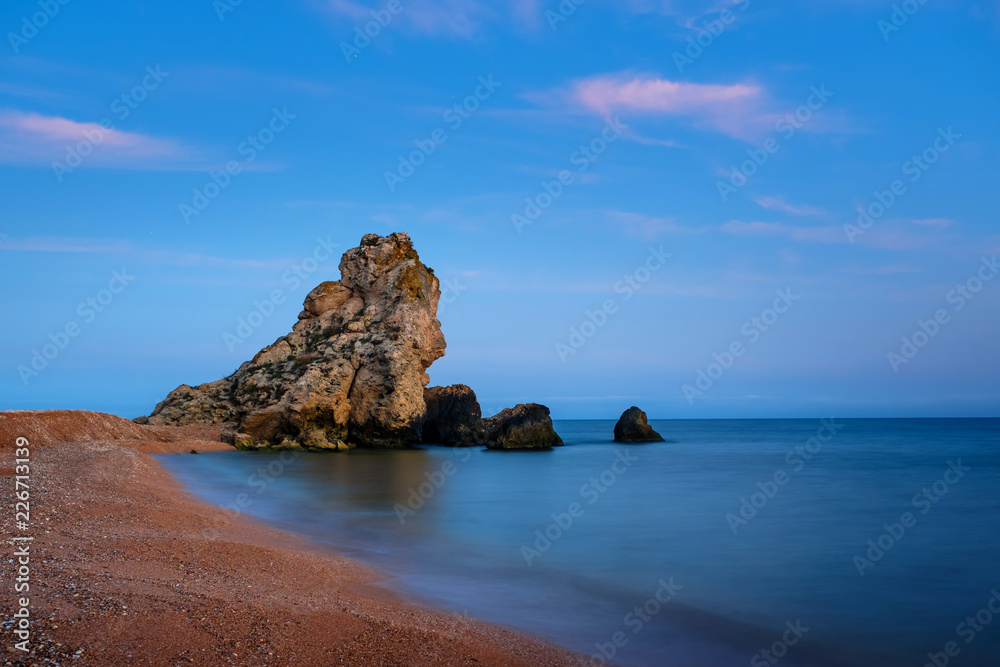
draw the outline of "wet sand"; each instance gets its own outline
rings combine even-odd
[[[142,665],[585,665],[584,659],[539,640],[498,627],[423,607],[379,586],[384,576],[373,568],[311,545],[301,538],[265,527],[194,499],[148,454],[235,451],[219,440],[220,429],[147,427],[99,413],[53,411],[45,412],[0,412],[0,475],[6,555],[2,582],[3,664]],[[15,442],[19,436],[30,440],[31,528],[23,532],[14,526]],[[13,536],[31,534],[30,593],[14,593]],[[31,629],[30,654],[15,649],[11,624],[18,597],[30,596]]]

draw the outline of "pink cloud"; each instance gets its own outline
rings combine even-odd
[[[97,123],[89,122],[78,122],[59,117],[51,117],[33,113],[11,112],[0,116],[0,126],[32,134],[33,141],[67,143],[72,143],[91,137],[100,137],[100,145],[124,149],[133,155],[174,155],[177,151],[177,145],[169,140],[156,139],[145,135],[104,128]]]
[[[568,92],[562,92],[563,104],[587,112],[606,116],[620,114],[630,118],[638,115],[682,118],[695,127],[711,129],[743,139],[755,137],[778,119],[777,115],[764,109],[768,99],[763,88],[751,83],[717,84],[704,84],[673,81],[652,75],[617,74],[595,76],[574,82]]]
[[[84,164],[94,166],[147,169],[182,168],[181,164],[194,158],[192,151],[173,140],[156,138],[148,135],[105,128],[95,122],[79,122],[61,117],[14,111],[0,112],[0,161],[8,163],[47,165],[65,161],[69,150],[82,144],[89,144],[88,154],[84,156]]]
[[[694,113],[727,105],[758,99],[762,91],[759,87],[745,84],[724,85],[675,82],[666,79],[633,77],[605,76],[581,80],[575,86],[575,96],[582,105],[599,113],[606,114],[620,110],[677,115]]]

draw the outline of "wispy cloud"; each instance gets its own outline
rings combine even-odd
[[[6,82],[0,82],[0,95],[5,95],[35,99],[44,99],[48,100],[62,98],[62,94],[55,91],[38,88],[37,87],[23,86]]]
[[[131,241],[120,239],[100,239],[61,237],[28,237],[19,239],[6,238],[0,245],[0,252],[69,253],[111,255],[125,255],[128,261],[140,261],[146,264],[198,267],[279,270],[286,269],[293,263],[294,259],[252,259],[232,258],[194,253],[165,250],[150,250],[137,246]]]
[[[889,275],[904,274],[917,273],[920,271],[913,267],[902,265],[889,265],[880,267],[875,272],[880,275]]]
[[[853,267],[841,269],[840,272],[855,275],[892,275],[920,273],[919,269],[906,265],[885,265],[877,267]]]
[[[758,86],[743,84],[724,85],[678,82],[647,76],[620,76],[599,76],[580,81],[574,86],[576,99],[586,107],[604,114],[621,109],[649,113],[682,114],[701,113],[707,110],[714,110],[723,105],[732,105],[759,98],[762,91]]]
[[[312,79],[299,76],[293,71],[270,71],[262,69],[229,65],[206,64],[187,67],[179,67],[174,70],[175,80],[172,84],[202,94],[210,94],[231,99],[234,95],[251,89],[256,92],[263,92],[279,91],[283,94],[298,93],[319,97],[335,95],[351,96],[352,92],[345,87],[337,87],[318,79]],[[366,12],[366,21],[371,20],[371,14]]]
[[[404,3],[404,8],[393,20],[403,26],[404,30],[421,35],[453,37],[471,39],[477,36],[488,23],[509,22],[519,28],[538,28],[542,12],[540,0],[505,0],[493,3],[477,0],[439,0],[433,3]],[[360,24],[372,20],[372,7],[353,0],[328,0],[320,6],[330,16]]]
[[[534,31],[547,26],[546,11],[559,14],[560,3],[546,0],[440,0],[434,3],[418,4],[403,3],[405,8],[396,19],[412,32],[429,36],[448,36],[469,39],[474,38],[488,26]],[[670,23],[689,29],[700,29],[699,20],[718,14],[721,10],[742,4],[745,0],[722,0],[708,7],[701,0],[693,7],[680,7],[676,0],[589,0],[588,5],[602,5],[626,16],[645,15],[658,15]],[[371,11],[377,6],[353,0],[322,0],[316,4],[326,14],[361,24],[371,20]],[[575,5],[581,5],[583,0],[576,0]]]
[[[59,237],[28,237],[30,238],[8,240],[0,249],[8,251],[54,253],[114,254],[128,252],[132,249],[129,241],[119,240],[102,240]]]
[[[764,222],[756,221],[748,222],[737,220],[733,220],[722,225],[722,231],[737,236],[782,237],[795,241],[835,244],[845,243],[846,239],[840,226],[831,226],[797,227],[774,222]]]
[[[178,169],[200,157],[197,151],[174,140],[158,138],[143,134],[104,128],[95,122],[80,122],[61,117],[7,110],[0,112],[0,162],[11,164],[49,165],[56,161],[65,162],[68,149],[82,142],[89,145],[92,150],[83,163],[90,166],[142,169]]]
[[[927,234],[919,235],[895,230],[891,228],[874,229],[858,239],[858,244],[878,249],[904,251],[925,249],[933,247],[939,242],[931,235]]]
[[[820,216],[826,214],[824,210],[819,208],[806,205],[796,205],[789,203],[782,197],[760,197],[755,200],[757,204],[766,209],[784,212],[792,215],[805,217],[812,216]]]
[[[777,119],[778,115],[767,109],[768,103],[766,92],[761,86],[752,83],[706,84],[674,81],[652,74],[619,73],[607,75],[598,75],[574,81],[567,87],[539,93],[527,93],[522,98],[542,106],[560,108],[563,113],[595,114],[606,117],[620,114],[629,119],[639,117],[677,119],[694,127],[716,131],[740,138],[755,136]]]
[[[670,234],[694,234],[702,232],[703,230],[678,224],[675,218],[669,217],[654,217],[631,212],[617,211],[607,211],[608,218],[617,224],[623,227],[627,235],[645,240],[652,240]]]
[[[933,227],[938,227],[942,228],[954,225],[958,221],[948,218],[928,218],[924,219],[911,219],[910,222],[914,224]]]

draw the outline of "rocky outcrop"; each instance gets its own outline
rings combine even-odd
[[[425,390],[424,395],[427,411],[422,434],[422,443],[450,446],[473,446],[485,444],[485,435],[480,406],[475,393],[469,386],[459,384],[446,387],[430,387]]]
[[[303,310],[292,331],[258,353],[227,378],[195,387],[183,385],[170,393],[148,418],[150,424],[174,425],[233,422],[236,426],[236,445],[241,448],[272,447],[323,450],[353,447],[399,447],[420,441],[425,414],[424,387],[430,382],[426,369],[445,353],[445,341],[436,314],[441,291],[432,270],[422,264],[407,234],[399,233],[384,237],[371,233],[362,238],[360,247],[345,252],[340,263],[341,280],[322,283],[306,297]]]
[[[636,406],[632,406],[622,414],[614,429],[614,441],[627,443],[664,441],[662,437],[647,423],[646,413]]]
[[[488,449],[510,450],[545,449],[563,445],[563,441],[554,430],[549,409],[541,404],[518,404],[513,408],[507,408],[492,417],[483,420],[484,433]]]

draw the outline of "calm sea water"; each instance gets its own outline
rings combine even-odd
[[[232,453],[158,457],[196,495],[219,505],[237,507],[267,523],[302,535],[386,570],[396,588],[447,609],[539,634],[593,657],[594,664],[661,665],[706,666],[955,665],[961,667],[1000,665],[1000,420],[838,420],[828,429],[818,420],[733,420],[651,421],[668,442],[642,445],[612,444],[613,421],[556,421],[566,447],[549,452],[498,452],[430,447],[407,451],[356,451],[339,455]]]

